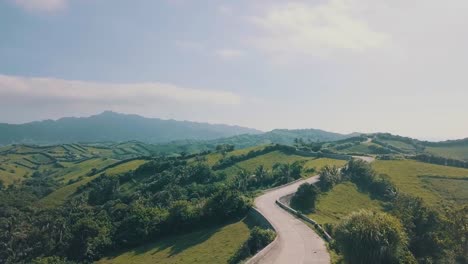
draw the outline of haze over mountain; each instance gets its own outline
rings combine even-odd
[[[83,142],[114,141],[122,141],[137,140],[149,143],[161,143],[170,141],[187,139],[194,140],[207,140],[243,134],[257,134],[262,132],[258,130],[237,126],[191,122],[187,121],[165,120],[154,118],[147,118],[136,115],[121,114],[109,111],[106,111],[100,114],[84,118],[68,117],[55,120],[48,120],[15,125],[17,124],[0,124],[0,144],[28,143],[37,144],[49,144]]]
[[[137,115],[123,114],[107,111],[100,114],[82,118],[70,117],[62,118],[55,121],[51,120],[39,121],[22,124],[0,124],[0,145],[24,143],[45,145],[50,144],[86,142],[114,141],[118,142],[134,140],[150,143],[160,143],[177,142],[185,145],[188,141],[192,143],[197,142],[204,145],[232,144],[238,147],[244,147],[270,143],[287,144],[292,144],[295,138],[302,138],[309,141],[333,141],[347,138],[358,135],[355,133],[346,135],[315,129],[299,129],[295,130],[279,129],[264,133],[259,130],[237,126],[218,124],[199,123],[187,121],[165,120],[157,118],[147,118]]]

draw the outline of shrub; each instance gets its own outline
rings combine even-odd
[[[383,213],[376,213],[363,210],[356,213],[353,213],[346,218],[336,227],[335,234],[335,238],[337,246],[343,254],[345,259],[349,264],[372,263],[392,264],[401,263],[402,258],[407,258],[407,236],[401,224],[398,219],[390,215]]]
[[[254,227],[251,231],[251,233],[248,239],[239,249],[234,256],[232,256],[228,263],[238,263],[242,260],[250,256],[254,255],[273,241],[276,235],[275,232],[269,229],[263,229],[258,227]]]
[[[327,191],[337,184],[342,181],[342,177],[340,172],[338,168],[335,166],[332,167],[327,165],[321,169],[319,174],[320,176],[320,180],[317,185],[319,186],[322,191]]]
[[[294,195],[291,200],[291,204],[293,208],[303,211],[315,211],[315,203],[318,196],[319,192],[318,188],[315,185],[307,183],[303,183],[305,184],[300,185],[297,191]]]

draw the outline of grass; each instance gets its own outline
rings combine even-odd
[[[147,160],[134,160],[119,165],[115,167],[109,169],[104,172],[108,175],[115,175],[123,173],[137,169],[139,166],[147,162]]]
[[[62,170],[55,175],[59,180],[66,184],[70,180],[75,180],[81,176],[86,176],[86,174],[90,172],[93,168],[99,169],[109,165],[117,161],[113,159],[109,159],[97,158],[96,159],[92,159],[76,164],[74,164],[69,167]]]
[[[399,149],[409,151],[414,151],[415,149],[413,145],[409,144],[406,143],[401,141],[395,140],[379,140],[381,141]]]
[[[454,146],[450,147],[426,147],[425,151],[435,155],[440,156],[451,158],[455,159],[468,160],[468,146]]]
[[[63,176],[63,180],[76,180],[82,177],[82,179],[74,183],[66,185],[56,190],[39,201],[39,206],[51,207],[55,207],[60,205],[69,197],[81,186],[97,178],[101,174],[97,174],[92,176],[86,176],[91,170],[93,168],[100,169],[113,163],[117,162],[116,160],[99,158],[83,162],[79,164],[74,167],[68,168],[69,173]],[[119,165],[115,167],[109,169],[104,172],[110,175],[114,175],[127,172],[135,169],[142,164],[146,162],[145,160],[134,160]]]
[[[450,178],[437,178],[424,176],[421,177],[423,182],[428,183],[428,187],[430,188],[444,198],[444,199],[453,201],[459,204],[468,204],[468,179]]]
[[[370,154],[374,153],[369,148],[369,146],[373,145],[376,146],[380,146],[374,143],[369,143],[365,142],[367,143],[363,143],[356,145],[353,146],[340,151],[340,152],[351,153],[359,153],[366,154]]]
[[[249,223],[245,220],[221,226],[197,231],[187,234],[170,237],[162,239],[158,242],[142,246],[129,251],[117,254],[114,256],[104,258],[97,262],[97,264],[145,264],[149,263],[170,264],[209,263],[227,263],[229,259],[243,243],[247,240],[250,233],[249,228]]]
[[[408,160],[388,161],[378,160],[373,163],[374,168],[377,172],[389,175],[391,180],[401,191],[421,198],[428,204],[434,206],[440,206],[446,203],[450,198],[446,195],[441,195],[439,191],[434,191],[434,188],[439,188],[441,190],[448,187],[443,187],[442,185],[453,185],[453,183],[434,183],[441,187],[434,187],[432,183],[427,182],[427,176],[442,176],[459,179],[468,179],[468,169],[459,168],[437,165]],[[462,190],[461,197],[465,195],[463,188]],[[458,181],[462,183],[466,181]]]
[[[312,219],[323,225],[323,224],[328,223],[335,224],[352,212],[364,209],[379,211],[383,210],[381,202],[377,200],[372,200],[367,193],[360,192],[355,184],[350,182],[345,182],[337,185],[331,190],[319,196],[316,206],[316,212],[307,215]]]

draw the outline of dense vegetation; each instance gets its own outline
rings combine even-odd
[[[293,196],[291,200],[291,206],[294,208],[304,212],[311,212],[315,211],[315,203],[319,193],[319,189],[313,184],[305,183],[300,185],[297,191]]]
[[[400,263],[415,263],[414,258],[411,258],[411,254],[407,252],[407,236],[403,229],[402,225],[398,219],[387,214],[381,213],[375,213],[367,211],[359,211],[350,215],[346,218],[336,227],[335,234],[335,240],[347,263],[351,264],[370,263],[395,264]]]
[[[350,181],[357,185],[359,189],[385,204],[386,213],[379,213],[363,212],[352,214],[333,228],[327,227],[335,238],[334,247],[343,253],[346,262],[351,263],[374,263],[412,263],[416,261],[420,263],[466,263],[468,256],[467,244],[468,238],[467,226],[468,206],[464,205],[446,207],[442,210],[428,206],[423,200],[398,190],[386,175],[378,175],[369,164],[359,160],[351,160],[338,176],[334,173],[329,173],[334,169],[328,168],[322,170],[322,178],[331,178],[330,182]],[[322,190],[329,190],[330,184],[322,184]]]
[[[109,250],[138,245],[165,235],[181,232],[194,228],[243,217],[249,208],[251,200],[225,182],[224,175],[215,174],[207,167],[201,164],[189,165],[182,161],[163,160],[151,161],[139,167],[135,172],[113,177],[102,175],[79,189],[75,196],[65,205],[55,209],[36,210],[33,205],[34,201],[47,193],[48,181],[44,178],[44,183],[31,185],[28,179],[22,186],[13,186],[1,192],[2,197],[1,212],[2,243],[0,249],[1,259],[7,263],[31,261],[36,257],[47,256],[57,256],[76,261],[91,261],[100,257]],[[122,193],[120,186],[141,177],[145,177],[133,193]]]
[[[242,170],[237,173],[227,173],[223,170],[214,171],[205,159],[211,154],[204,153],[198,156],[184,155],[178,158],[159,157],[133,158],[121,161],[117,160],[98,166],[91,160],[90,166],[82,167],[86,160],[78,163],[83,169],[77,172],[73,166],[60,168],[53,175],[43,170],[34,172],[31,176],[24,177],[22,181],[2,187],[0,193],[0,263],[19,263],[24,262],[51,263],[88,263],[99,259],[111,252],[125,250],[160,240],[166,237],[204,229],[244,218],[251,205],[252,197],[257,190],[283,184],[302,177],[304,162],[276,163],[269,169],[259,165],[251,172]],[[237,260],[252,254],[271,240],[271,232],[262,230],[253,229],[251,237],[236,255]],[[232,146],[223,145],[216,148],[222,157],[231,155]],[[62,203],[46,203],[50,197],[58,197],[62,195]]]
[[[460,168],[466,161],[427,154],[429,150],[460,148],[459,142],[449,142],[440,145],[384,134],[354,137],[332,142],[318,142],[306,137],[297,137],[297,131],[275,131],[294,146],[270,145],[234,150],[239,142],[218,140],[203,142],[203,153],[192,153],[200,148],[195,144],[170,146],[164,150],[159,149],[162,145],[150,145],[139,142],[80,144],[69,144],[53,146],[35,146],[17,145],[0,147],[0,263],[88,263],[106,256],[110,259],[109,252],[127,252],[150,245],[157,245],[193,234],[197,234],[242,221],[250,207],[253,196],[260,190],[280,185],[320,171],[320,182],[316,185],[302,185],[292,200],[292,206],[317,218],[336,239],[332,247],[341,252],[349,263],[359,263],[359,259],[379,260],[383,257],[409,263],[414,260],[421,263],[463,263],[467,261],[467,221],[466,170]],[[253,254],[273,238],[272,232],[254,229],[242,234],[231,251],[224,253],[222,263],[230,259],[234,262]],[[350,230],[360,230],[357,222],[374,222],[370,229],[361,228],[361,237],[368,230],[380,230],[383,236],[362,242],[374,244],[376,254],[349,256],[346,239],[357,239]],[[364,162],[352,160],[340,171],[337,166],[345,165],[345,161],[315,158],[331,153],[374,154],[383,159],[375,162],[374,169]],[[394,234],[398,235],[391,248],[379,249],[379,242],[387,243]],[[361,208],[367,208],[383,213],[365,212],[348,217],[344,216]],[[177,155],[162,157],[156,154],[167,151]],[[123,253],[120,261],[125,264],[128,253]],[[422,163],[404,159],[405,157],[426,162]],[[349,252],[361,254],[356,247]],[[428,163],[448,165],[453,167],[434,165]],[[301,131],[306,135],[311,131]]]

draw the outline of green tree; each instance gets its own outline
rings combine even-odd
[[[370,164],[362,160],[355,159],[350,160],[342,171],[344,177],[350,180],[363,189],[368,190],[375,177],[375,172],[370,165]]]
[[[111,230],[111,226],[110,222],[106,221],[108,219],[100,219],[97,217],[83,216],[71,227],[71,239],[69,242],[68,254],[72,259],[82,261],[88,261],[95,260],[101,257],[104,249],[112,244],[112,240],[110,234]]]
[[[388,264],[410,262],[415,262],[407,253],[407,236],[401,224],[397,218],[385,213],[377,213],[363,210],[358,212],[353,213],[340,222],[336,228],[334,237],[338,247],[343,254],[346,262],[350,264],[375,263]]]
[[[321,169],[319,173],[320,177],[320,180],[317,185],[319,186],[322,191],[327,191],[340,182],[341,182],[342,178],[340,170],[335,166],[329,166],[327,165]]]
[[[205,205],[204,212],[206,216],[210,217],[213,221],[217,222],[221,222],[226,220],[237,219],[243,217],[251,207],[251,200],[243,196],[240,192],[231,190],[225,188],[214,195],[209,199]]]
[[[444,224],[437,211],[425,206],[423,200],[419,198],[404,194],[399,194],[392,204],[391,213],[399,218],[403,224],[409,237],[409,248],[413,254],[418,259],[434,260],[439,258],[444,254],[443,249],[444,249],[445,237]]]
[[[307,183],[305,183],[300,185],[297,191],[294,195],[291,200],[291,205],[295,208],[299,210],[308,212],[311,211],[315,211],[315,205],[317,198],[319,194],[319,190],[315,185]]]

